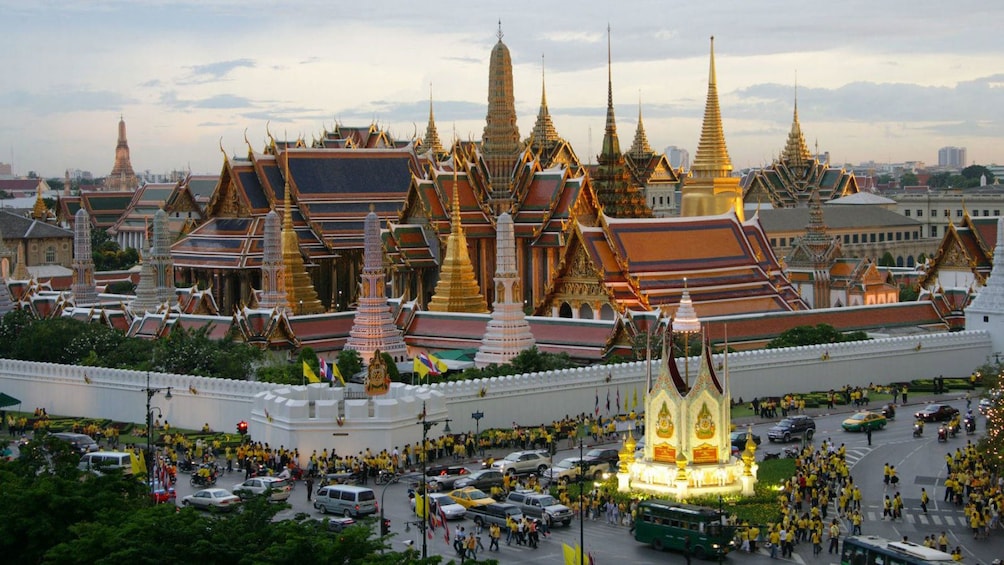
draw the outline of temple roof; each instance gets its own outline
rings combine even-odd
[[[57,217],[62,221],[66,222],[72,227],[76,211],[83,207],[88,213],[93,227],[97,229],[108,229],[112,227],[129,207],[134,198],[134,190],[120,192],[82,191],[78,196],[60,197],[59,200]]]
[[[334,257],[340,250],[361,249],[363,245],[363,221],[372,204],[381,221],[395,219],[403,205],[413,176],[422,173],[412,146],[401,149],[319,149],[315,148],[279,149],[279,158],[284,161],[288,153],[290,193],[294,227],[303,253],[312,260]],[[286,178],[274,155],[251,153],[248,159],[226,159],[218,185],[205,213],[211,218],[171,247],[176,266],[210,266],[220,262],[226,268],[248,268],[260,265],[264,215],[272,208],[281,208],[285,193]],[[253,238],[242,244],[240,238]]]
[[[562,263],[566,270],[577,249],[584,249],[596,273],[619,310],[675,306],[682,296],[685,278],[694,302],[702,316],[756,312],[785,311],[807,307],[786,278],[756,219],[742,224],[733,212],[715,216],[645,219],[616,219],[603,216],[598,227],[577,226],[576,235],[565,248]],[[560,270],[557,278],[564,277],[568,271]],[[547,300],[558,300],[552,293]]]
[[[993,268],[993,251],[997,242],[997,217],[972,217],[966,212],[961,224],[950,223],[930,263],[918,281],[919,286],[924,288],[930,285],[932,280],[937,280],[939,271],[948,268],[970,270],[975,281],[982,285]]]

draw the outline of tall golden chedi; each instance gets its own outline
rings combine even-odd
[[[598,164],[592,177],[594,189],[605,214],[617,218],[637,218],[652,217],[652,213],[646,202],[644,195],[633,179],[620,148],[615,119],[612,94],[612,68],[610,30],[608,25],[608,99],[605,129],[601,153],[597,156]]]
[[[469,253],[468,246],[461,222],[457,169],[460,165],[460,160],[455,153],[452,158],[454,170],[452,189],[451,231],[447,239],[446,250],[440,270],[440,276],[434,293],[428,305],[429,311],[449,312],[488,313],[485,298],[480,292]]]
[[[120,115],[120,121],[118,125],[118,137],[115,155],[115,160],[112,171],[105,180],[104,189],[108,191],[133,191],[138,188],[139,183],[131,164],[129,148],[126,135],[126,127],[124,122],[124,118]]]
[[[733,169],[727,149],[723,131],[717,90],[714,54],[714,39],[712,36],[711,43],[708,91],[700,141],[691,171],[691,177],[684,182],[681,206],[681,216],[699,216],[723,214],[734,208],[740,221],[744,221],[742,191],[739,178],[731,176]]]
[[[285,166],[284,201],[284,208],[283,227],[281,237],[284,278],[286,289],[286,296],[289,307],[289,311],[296,315],[324,313],[324,309],[313,286],[309,275],[306,270],[300,250],[298,237],[293,227],[290,177],[289,170],[289,158],[290,152],[287,148]]]

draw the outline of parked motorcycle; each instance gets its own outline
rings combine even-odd
[[[395,472],[391,472],[381,469],[375,478],[375,483],[378,485],[383,485],[392,483],[396,483],[400,480],[400,475]]]

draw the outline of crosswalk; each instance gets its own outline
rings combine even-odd
[[[926,514],[922,513],[913,513],[903,512],[903,518],[890,522],[896,524],[907,524],[917,526],[942,526],[947,527],[966,526],[965,516],[961,511],[949,513],[945,512],[934,512],[930,511]],[[865,511],[866,522],[878,522],[882,521],[882,511]]]

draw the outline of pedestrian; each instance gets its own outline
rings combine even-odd
[[[904,406],[907,405],[908,401],[907,402],[908,396],[908,388],[906,384],[904,384],[901,389],[902,403]]]
[[[489,531],[490,543],[488,551],[492,551],[493,547],[495,551],[499,551],[499,541],[501,534],[500,528],[498,524],[493,523],[490,527]]]
[[[691,565],[691,561],[692,541],[690,535],[686,535],[684,542],[684,557],[685,555],[687,565]]]
[[[928,501],[929,503],[929,498],[928,494],[924,488],[922,487],[920,502],[922,510],[925,514],[928,512],[927,507]]]
[[[314,484],[314,481],[312,477],[308,476],[305,481],[306,489],[306,493],[307,501],[310,502],[312,497],[312,493]]]
[[[872,445],[872,430],[869,426],[866,430],[867,445],[870,446]]]
[[[837,553],[839,554],[839,545],[840,529],[838,520],[834,517],[829,528],[829,541],[828,554]]]

